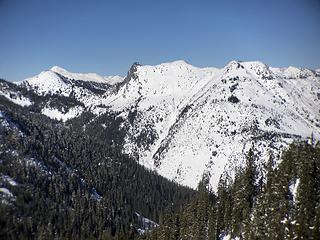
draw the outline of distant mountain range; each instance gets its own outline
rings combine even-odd
[[[306,139],[312,136],[316,139],[320,139],[320,71],[293,67],[279,68],[270,67],[258,61],[250,62],[232,61],[222,68],[199,68],[182,61],[174,61],[153,66],[133,64],[126,77],[113,76],[103,77],[93,73],[73,73],[56,66],[35,76],[14,84],[6,81],[0,81],[0,93],[12,102],[54,119],[70,122],[90,114],[87,120],[82,123],[82,129],[94,124],[96,130],[103,132],[107,123],[99,120],[100,116],[107,113],[115,115],[121,122],[120,128],[125,133],[122,137],[124,141],[122,152],[131,156],[144,166],[157,172],[161,175],[182,184],[195,188],[204,174],[211,177],[210,183],[215,189],[222,174],[232,176],[235,169],[242,166],[250,148],[254,146],[254,151],[260,158],[260,168],[271,155],[277,159],[281,150],[295,140]]]

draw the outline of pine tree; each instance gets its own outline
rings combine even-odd
[[[233,199],[232,224],[232,237],[238,237],[247,239],[249,238],[251,219],[250,215],[251,215],[255,197],[257,193],[256,179],[257,173],[255,162],[255,158],[253,148],[251,148],[248,153],[246,160],[246,164],[243,172],[241,171],[238,172],[235,177],[235,181],[233,187]]]
[[[296,228],[296,233],[299,238],[312,239],[314,231],[318,231],[315,227],[317,221],[317,208],[316,208],[319,204],[319,200],[320,186],[319,177],[320,173],[319,168],[320,155],[316,155],[317,151],[312,145],[305,144],[299,152],[299,158],[302,162],[300,171],[300,181],[298,194],[297,199],[297,205]]]
[[[221,235],[225,235],[230,231],[231,221],[231,213],[233,208],[232,205],[232,196],[231,189],[232,183],[231,178],[227,175],[223,175],[225,176],[221,176],[218,185],[217,193],[216,214],[217,221],[216,228],[216,238],[219,239]]]

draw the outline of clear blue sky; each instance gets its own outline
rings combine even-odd
[[[74,72],[96,72],[103,75],[125,74],[133,62],[137,61],[143,64],[155,64],[179,59],[183,59],[196,66],[214,66],[221,67],[231,60],[260,60],[271,66],[287,66],[291,65],[312,68],[320,68],[320,0],[258,0],[252,1],[240,0],[193,0],[127,0],[107,1],[55,0],[22,0],[0,0],[0,77],[10,80],[19,80],[36,74],[54,65],[58,65]]]

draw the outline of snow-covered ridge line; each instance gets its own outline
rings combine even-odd
[[[153,71],[157,70],[168,71],[168,69],[174,69],[178,70],[184,69],[188,71],[191,71],[196,69],[211,72],[215,72],[228,68],[233,65],[239,65],[244,66],[247,70],[252,71],[257,71],[261,73],[261,71],[267,71],[267,72],[282,76],[284,78],[294,78],[314,76],[320,69],[315,70],[311,70],[302,68],[292,67],[293,66],[279,68],[273,67],[269,67],[265,64],[261,62],[257,61],[233,61],[229,62],[226,66],[222,68],[210,67],[197,67],[190,64],[183,60],[177,60],[177,61],[162,63],[154,66],[150,65],[142,65],[138,67],[154,70]],[[114,85],[121,82],[126,78],[119,76],[102,76],[96,73],[76,73],[70,72],[63,68],[58,66],[53,66],[52,68],[46,71],[41,72],[40,74],[16,83],[21,85],[21,82],[31,82],[35,80],[39,81],[44,78],[48,79],[48,83],[49,85],[51,80],[57,78],[57,74],[71,80],[79,80]]]
[[[77,80],[88,81],[95,82],[104,83],[112,85],[122,81],[124,78],[120,76],[101,76],[96,73],[73,73],[66,70],[65,69],[58,66],[55,66],[51,68],[50,71],[57,73],[67,78]]]

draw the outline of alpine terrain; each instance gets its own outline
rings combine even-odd
[[[276,68],[257,61],[232,61],[222,68],[207,67],[199,68],[181,60],[153,66],[133,64],[125,77],[117,76],[103,76],[93,73],[73,73],[56,66],[37,75],[14,83],[0,79],[0,236],[9,239],[137,239],[290,239],[294,236],[315,239],[320,225],[320,213],[319,146],[316,142],[320,139],[320,71],[294,67]],[[308,197],[303,198],[302,187]]]
[[[54,95],[66,97],[68,104],[53,105],[52,99],[45,103],[41,102],[41,113],[55,119],[65,121],[74,119],[88,112],[93,114],[87,124],[91,124],[106,112],[115,114],[122,122],[120,128],[125,129],[124,143],[122,152],[131,156],[141,164],[178,183],[195,188],[204,173],[210,174],[212,187],[216,187],[221,174],[243,164],[248,151],[253,145],[263,163],[271,153],[276,156],[294,140],[310,138],[312,136],[316,139],[320,139],[320,72],[296,67],[280,68],[269,67],[262,62],[231,62],[221,69],[215,68],[197,68],[182,60],[153,66],[142,66],[137,63],[133,64],[125,78],[117,76],[103,77],[96,74],[75,74],[58,67],[45,71],[34,77],[23,80],[18,85],[29,90],[40,96]],[[21,105],[32,105],[32,100],[22,95],[18,99],[8,97]],[[101,122],[98,127],[102,132],[105,124]],[[2,91],[2,95],[9,96],[9,92]]]

